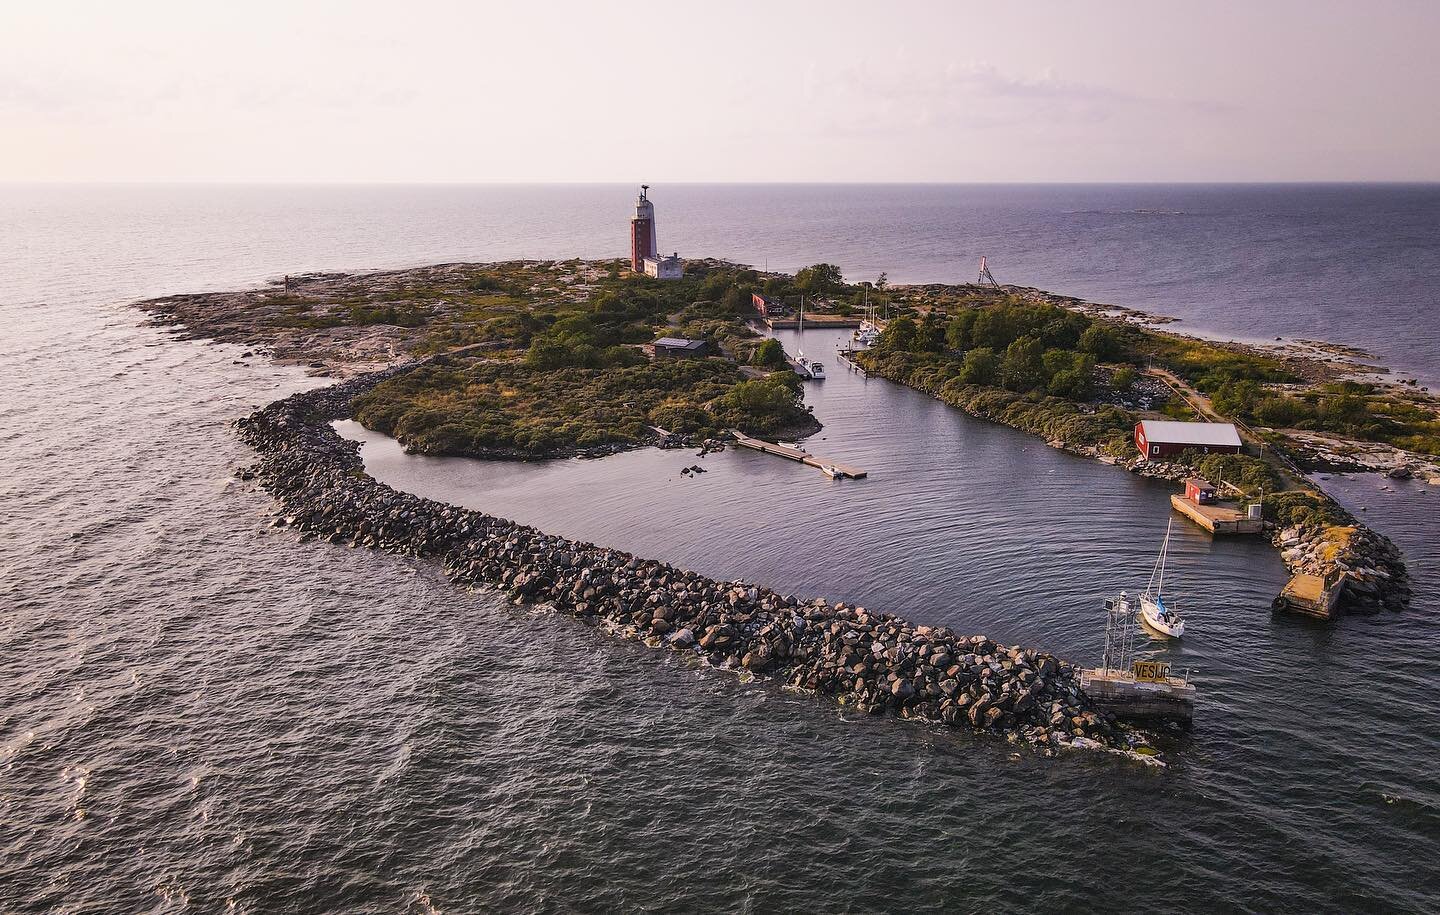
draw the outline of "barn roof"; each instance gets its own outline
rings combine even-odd
[[[1144,420],[1140,423],[1145,439],[1151,443],[1241,447],[1242,443],[1235,426],[1229,423],[1205,423],[1170,421]]]

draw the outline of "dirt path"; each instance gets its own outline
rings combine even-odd
[[[1144,370],[1145,374],[1158,378],[1169,386],[1203,422],[1233,423],[1243,440],[1256,449],[1260,457],[1275,468],[1289,488],[1314,489],[1305,477],[1304,472],[1246,425],[1238,420],[1226,417],[1216,410],[1210,398],[1167,369],[1151,367]]]

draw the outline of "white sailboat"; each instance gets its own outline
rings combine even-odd
[[[803,347],[804,298],[802,294],[797,325],[797,362],[806,371],[801,375],[816,380],[824,380],[826,376],[823,364],[818,361],[810,359],[804,356]]]
[[[1142,622],[1149,628],[1167,637],[1174,638],[1182,638],[1185,628],[1185,622],[1176,611],[1166,605],[1163,596],[1163,586],[1165,570],[1168,554],[1168,546],[1173,522],[1172,518],[1167,527],[1167,533],[1149,583],[1139,602]]]
[[[881,331],[880,327],[872,308],[868,303],[868,286],[864,293],[865,297],[864,306],[865,316],[853,337],[856,341],[866,346],[873,346],[879,339]]]

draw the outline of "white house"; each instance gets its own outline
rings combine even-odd
[[[645,257],[643,261],[643,270],[646,275],[659,279],[679,279],[684,277],[684,261],[678,257],[678,252],[668,256]]]

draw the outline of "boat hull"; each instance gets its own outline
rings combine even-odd
[[[1146,628],[1164,637],[1177,639],[1183,637],[1185,625],[1183,621],[1171,614],[1162,615],[1160,607],[1153,601],[1147,598],[1142,598],[1140,602],[1141,612],[1139,618]]]

